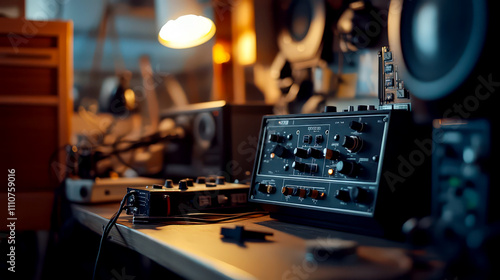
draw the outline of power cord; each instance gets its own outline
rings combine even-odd
[[[133,192],[128,192],[123,198],[120,204],[119,210],[112,216],[108,223],[105,227],[102,234],[96,259],[94,267],[93,275],[92,279],[94,280],[95,278],[96,273],[99,259],[104,240],[106,240],[108,235],[112,228],[116,223],[122,211],[127,207],[126,203],[129,197],[135,193]]]
[[[156,218],[152,220],[148,219],[141,220],[134,217],[134,221],[146,221],[171,222],[180,221],[189,224],[219,223],[247,217],[267,215],[269,212],[261,211],[252,211],[254,212],[249,212],[233,214],[217,213],[189,213],[184,215]],[[135,194],[135,192],[128,192],[123,198],[120,204],[119,210],[112,216],[103,231],[100,242],[96,258],[92,279],[95,280],[95,276],[97,271],[99,259],[104,242],[109,234],[111,230],[116,223],[122,211],[127,208],[126,204],[129,197]]]

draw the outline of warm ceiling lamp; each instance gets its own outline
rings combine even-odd
[[[216,30],[214,22],[210,19],[206,17],[190,14],[181,16],[174,20],[170,20],[160,29],[158,37],[159,42],[165,46],[176,49],[181,49],[193,47],[203,44],[212,38]]]

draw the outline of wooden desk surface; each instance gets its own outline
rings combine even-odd
[[[201,225],[134,224],[132,224],[132,217],[123,212],[117,224],[110,233],[111,240],[139,252],[174,272],[189,279],[261,279],[374,279],[381,278],[385,279],[410,273],[412,262],[400,244],[374,238],[300,225],[289,224],[275,221],[267,216],[232,222]],[[359,243],[357,260],[348,261],[307,261],[306,256],[306,240],[319,238],[325,237],[354,240]],[[100,235],[109,219],[118,209],[119,204],[93,205],[76,205],[72,206],[75,218],[81,223]],[[222,239],[220,233],[221,227],[233,227],[237,225],[244,225],[245,229],[272,232],[274,236],[268,236],[267,241],[247,242],[240,244]]]

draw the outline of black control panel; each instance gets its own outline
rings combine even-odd
[[[430,179],[417,175],[430,164],[430,159],[423,158],[423,162],[417,162],[419,166],[404,166],[413,159],[405,160],[416,147],[412,141],[416,140],[420,132],[412,124],[410,111],[364,111],[360,112],[327,113],[308,115],[264,116],[261,130],[258,151],[250,191],[250,201],[260,203],[268,207],[273,216],[287,220],[311,223],[352,231],[359,231],[375,235],[386,235],[398,231],[402,222],[413,215],[422,215],[429,212],[430,188]]]
[[[247,197],[249,186],[244,184],[227,183],[224,176],[211,176],[209,177],[199,177],[195,180],[191,178],[182,179],[176,184],[170,179],[165,180],[165,185],[156,184],[140,187],[131,187],[127,188],[127,193],[134,193],[129,198],[127,202],[127,214],[134,216],[134,221],[140,221],[145,222],[170,216],[204,212],[227,211],[233,209],[241,209],[247,207]]]

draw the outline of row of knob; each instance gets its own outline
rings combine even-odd
[[[326,198],[326,193],[323,192],[318,190],[312,189],[301,188],[284,186],[281,190],[282,194],[288,196],[286,195],[297,196],[303,198],[310,197],[313,199],[321,200]],[[263,183],[259,183],[257,190],[261,192],[267,194],[272,194],[276,193],[276,187],[272,185],[267,185]]]
[[[311,157],[318,159],[325,158],[331,160],[337,160],[340,156],[340,152],[338,151],[325,148],[322,150],[315,148],[301,148],[297,147],[293,151],[294,156],[306,159]],[[356,152],[360,151],[363,145],[363,140],[358,136],[345,136],[342,145],[345,148],[350,152]],[[284,145],[277,144],[272,151],[271,158],[277,156],[281,158],[288,158],[290,155],[290,151]]]
[[[195,181],[191,178],[187,178],[179,180],[177,187],[181,190],[185,190],[189,188],[189,187],[193,187],[195,182],[198,184],[205,184],[207,188],[208,187],[214,187],[218,185],[224,185],[225,183],[225,177],[223,176],[212,176],[207,178],[202,176],[198,176]],[[166,179],[164,185],[158,184],[153,184],[152,187],[153,189],[174,188],[174,184],[172,179]]]
[[[353,187],[348,189],[340,189],[336,191],[334,197],[344,202],[353,202],[363,204],[370,204],[373,200],[373,195],[371,191],[367,189],[359,187]],[[284,186],[281,190],[282,194],[286,196],[297,196],[301,198],[305,198],[310,197],[317,200],[322,200],[326,198],[326,193],[322,191],[314,189],[306,188],[301,188],[288,186]],[[257,189],[261,192],[267,194],[272,194],[276,193],[276,188],[274,185],[270,185],[262,183],[260,183]]]
[[[270,142],[281,143],[285,142],[286,140],[290,140],[293,138],[292,134],[287,134],[289,135],[284,136],[277,134],[270,134],[268,138]],[[356,121],[351,121],[349,124],[349,128],[357,132],[361,132],[365,130],[367,125],[364,123]],[[303,142],[307,144],[313,143],[312,142],[312,135],[304,135]],[[316,135],[314,141],[317,144],[321,144],[324,140],[323,136],[321,135]]]
[[[335,168],[338,172],[347,176],[351,176],[352,177],[357,175],[359,171],[359,166],[356,162],[352,161],[347,161],[341,160],[336,163]],[[300,172],[311,173],[317,173],[319,170],[318,165],[313,163],[305,163],[297,161],[292,162],[292,168]],[[328,170],[329,175],[333,175],[335,170],[332,169]],[[288,165],[285,165],[284,169],[286,170],[288,169]]]

